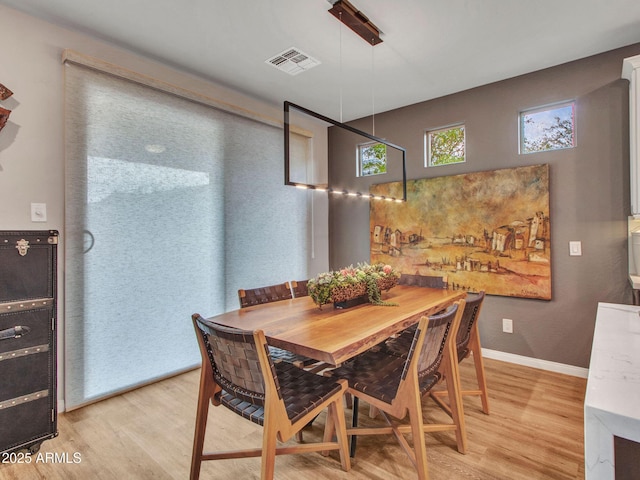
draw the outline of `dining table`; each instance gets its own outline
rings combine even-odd
[[[365,303],[347,308],[337,308],[332,304],[316,305],[310,296],[305,296],[247,307],[220,314],[206,319],[221,325],[252,331],[263,330],[268,344],[318,361],[327,366],[337,366],[355,356],[383,342],[392,336],[419,322],[421,317],[435,314],[443,310],[458,300],[466,297],[466,291],[403,285],[398,285],[382,293],[383,305]],[[357,426],[358,412],[357,398],[353,398],[352,428]],[[356,438],[355,434],[350,440],[350,456],[355,456]]]
[[[383,305],[365,303],[344,309],[336,308],[331,304],[319,306],[308,296],[256,305],[220,314],[206,319],[218,324],[251,331],[262,330],[269,344],[334,366],[338,365],[382,342],[412,325],[418,323],[421,317],[435,314],[462,298],[466,297],[466,292],[462,290],[428,288],[415,286],[398,285],[382,294]]]

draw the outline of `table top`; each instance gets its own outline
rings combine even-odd
[[[397,303],[397,306],[381,306],[368,303],[345,309],[335,309],[332,304],[323,305],[321,310],[310,297],[302,297],[253,306],[224,313],[207,319],[222,325],[249,330],[263,330],[269,344],[333,365],[337,365],[365,351],[420,320],[420,316],[433,314],[467,295],[464,291],[438,289],[400,285],[382,294],[382,301]]]
[[[619,437],[636,442],[640,442],[640,366],[640,306],[604,303],[599,303],[597,313],[584,406],[585,438],[585,476],[587,480],[614,480],[616,476],[616,458],[614,444],[614,437]]]
[[[636,428],[640,428],[640,365],[640,307],[636,306],[604,303],[599,303],[596,320],[585,400],[585,405],[622,418],[621,424],[629,425],[634,424]],[[633,439],[640,442],[640,430]]]

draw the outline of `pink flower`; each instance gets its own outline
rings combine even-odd
[[[383,271],[385,274],[389,274],[391,273],[393,269],[392,268],[390,265],[384,265],[383,270]]]

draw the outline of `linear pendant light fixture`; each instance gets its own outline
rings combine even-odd
[[[406,150],[402,147],[343,123],[334,120],[320,114],[285,100],[284,105],[284,127],[285,185],[294,186],[298,188],[316,190],[336,194],[381,200],[404,202],[407,198],[406,167]],[[402,198],[379,196],[371,194],[364,194],[360,192],[352,192],[345,190],[336,190],[330,187],[321,186],[298,182],[291,181],[290,176],[290,162],[291,158],[290,137],[291,133],[290,116],[291,109],[298,111],[322,121],[356,134],[364,137],[377,143],[380,143],[397,150],[401,153],[402,161]]]
[[[406,169],[406,150],[402,147],[338,121],[332,119],[286,100],[284,106],[284,141],[285,185],[294,186],[298,188],[320,191],[325,191],[329,193],[370,199],[402,202],[406,202],[407,196]],[[401,153],[402,163],[402,198],[389,197],[334,189],[329,186],[323,186],[291,181],[290,175],[291,155],[291,133],[290,114],[291,110],[296,110],[316,119],[356,134],[375,142],[396,150]],[[342,23],[347,26],[373,47],[382,42],[379,29],[361,12],[345,0],[336,0],[329,12],[333,15]]]

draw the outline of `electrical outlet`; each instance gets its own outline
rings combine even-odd
[[[513,333],[513,320],[511,319],[503,318],[502,320],[503,328],[503,332],[506,333]]]

